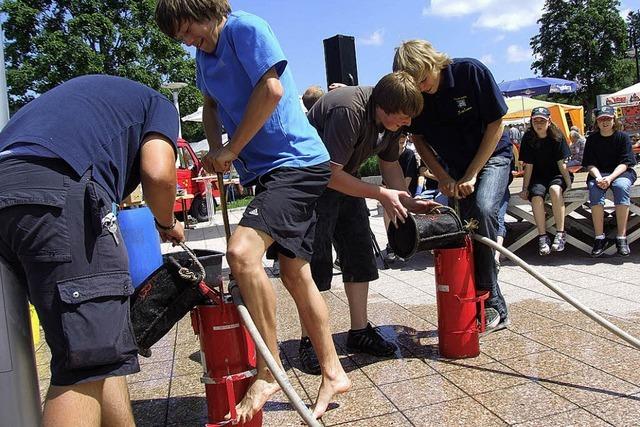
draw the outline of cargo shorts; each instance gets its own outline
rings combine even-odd
[[[92,180],[90,171],[80,178],[62,159],[27,159],[11,158],[0,161],[3,177],[0,183],[0,254],[25,280],[30,301],[34,305],[45,333],[45,339],[51,350],[51,384],[59,386],[71,385],[139,372],[137,350],[129,313],[129,297],[133,292],[128,266],[127,252],[118,228],[117,239],[102,225],[102,218],[112,210],[112,201],[108,193]]]

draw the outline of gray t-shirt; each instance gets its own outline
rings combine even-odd
[[[376,124],[375,115],[375,106],[371,98],[373,87],[350,86],[333,90],[324,95],[316,102],[307,115],[310,122],[317,130],[330,155],[332,163],[343,165],[343,171],[355,176],[360,166],[366,159],[375,154],[385,161],[397,161],[399,157],[399,148],[398,141],[401,131],[391,132]]]

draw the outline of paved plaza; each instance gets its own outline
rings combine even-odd
[[[398,344],[399,350],[393,358],[383,359],[348,353],[345,348],[346,331],[349,327],[347,302],[340,276],[336,270],[332,290],[323,294],[329,306],[333,335],[341,360],[353,383],[351,391],[337,398],[321,421],[328,426],[478,426],[511,425],[534,426],[637,426],[640,422],[640,353],[583,315],[512,263],[503,262],[499,278],[510,309],[512,324],[508,329],[481,339],[481,355],[475,359],[451,360],[439,358],[437,343],[437,317],[433,260],[429,253],[420,253],[407,262],[397,262],[380,272],[380,279],[371,284],[369,311],[371,321]],[[139,426],[202,426],[206,421],[205,387],[200,383],[199,346],[187,316],[154,347],[152,358],[141,358],[142,371],[128,378],[136,421]],[[562,253],[539,258],[535,240],[518,251],[518,255],[579,300],[636,337],[640,336],[640,246],[632,244],[632,254],[629,258],[611,257],[592,259],[570,246]],[[301,373],[297,356],[299,325],[294,305],[279,279],[272,274],[271,261],[264,262],[278,296],[278,335],[283,363],[293,387],[309,405],[315,397],[321,377]],[[187,241],[192,248],[224,250],[225,246],[221,215],[217,213],[212,224],[202,224],[187,233]],[[278,393],[264,408],[264,426],[299,426],[302,420],[292,409],[283,393]],[[46,345],[41,345],[36,353],[42,393],[49,385],[48,352]],[[382,219],[370,201],[372,230],[383,248],[387,241]],[[232,225],[238,222],[243,210],[231,211]],[[522,224],[511,222],[510,227],[515,230]]]

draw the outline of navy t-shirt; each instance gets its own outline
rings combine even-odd
[[[637,177],[633,167],[636,163],[629,136],[625,133],[620,131],[616,131],[610,136],[604,137],[599,132],[595,132],[587,136],[582,163],[584,167],[595,166],[599,170],[601,174],[611,174],[617,166],[621,164],[626,164],[629,168],[621,175],[628,178],[634,183]],[[596,179],[589,174],[588,180]]]
[[[462,177],[479,149],[487,125],[503,117],[507,111],[507,105],[490,71],[479,61],[469,58],[456,59],[442,71],[442,79],[438,91],[434,94],[423,93],[424,107],[420,115],[413,119],[410,132],[422,135],[447,165],[452,178],[457,179]],[[508,134],[503,134],[492,156],[512,157]]]
[[[28,143],[43,147],[68,163],[80,177],[92,166],[92,178],[107,191],[116,202],[121,202],[140,182],[140,164],[139,153],[144,136],[149,133],[159,133],[168,138],[175,147],[178,131],[178,117],[175,107],[165,96],[139,83],[124,78],[102,75],[88,75],[72,79],[43,94],[19,110],[6,125],[0,134],[0,152],[14,145]]]
[[[519,159],[523,162],[533,166],[531,183],[539,183],[546,184],[555,178],[562,177],[562,175],[557,162],[561,160],[566,159],[570,156],[570,150],[564,138],[560,140],[556,140],[549,135],[544,138],[537,138],[534,131],[530,130],[523,136],[522,140]]]

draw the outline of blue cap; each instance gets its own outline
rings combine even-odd
[[[550,111],[545,107],[536,107],[532,109],[531,113],[531,117],[532,119],[536,117],[542,117],[548,120],[551,115]]]
[[[615,110],[613,107],[609,106],[603,106],[600,108],[595,110],[595,115],[596,119],[602,117],[608,117],[615,118]]]

